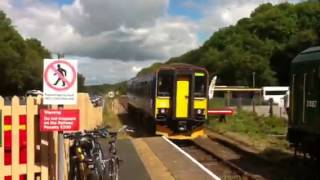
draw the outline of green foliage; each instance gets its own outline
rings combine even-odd
[[[2,83],[0,83],[0,94],[3,95],[23,95],[27,90],[32,89],[42,89],[42,77],[43,59],[51,56],[47,49],[44,48],[38,40],[34,39],[30,39],[24,40],[20,35],[13,27],[11,24],[10,18],[9,20],[4,13],[0,11],[0,69],[1,67],[0,75],[2,78]]]
[[[78,90],[78,92],[86,92],[86,88],[84,84],[85,84],[85,78],[82,74],[78,73],[77,76]]]
[[[85,87],[87,92],[89,92],[91,94],[98,94],[103,95],[110,91],[118,91],[120,95],[125,94],[126,94],[127,90],[127,83],[128,82],[125,81],[113,84],[111,84],[95,85],[87,86]]]
[[[137,75],[137,76],[147,74],[154,71],[163,64],[161,63],[156,63],[152,64],[150,67],[146,68],[143,68]]]
[[[172,58],[166,63],[188,63],[206,67],[210,74],[218,75],[220,84],[231,85],[252,85],[252,73],[255,72],[256,76],[256,86],[273,85],[289,85],[289,69],[291,60],[301,51],[311,46],[319,45],[320,41],[320,5],[319,1],[308,1],[295,4],[284,3],[275,5],[269,3],[261,5],[254,10],[249,18],[244,18],[239,20],[236,25],[223,28],[214,33],[204,45],[198,49],[190,51],[179,57]]]
[[[285,120],[280,118],[274,117],[269,117],[259,116],[253,113],[244,111],[239,111],[233,116],[228,117],[227,122],[228,123],[222,123],[211,117],[211,125],[214,129],[218,129],[223,131],[234,132],[248,135],[254,137],[258,139],[270,135],[282,135],[286,134],[287,124]]]

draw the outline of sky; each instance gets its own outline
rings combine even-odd
[[[52,54],[63,53],[66,58],[77,59],[79,72],[84,75],[86,79],[85,84],[88,85],[119,82],[132,78],[143,68],[157,62],[165,62],[171,57],[179,56],[202,45],[213,33],[223,27],[234,24],[240,19],[247,16],[260,4],[268,2],[276,4],[285,0],[0,0],[0,9],[6,13],[16,28],[24,38],[38,38]],[[288,0],[293,3],[299,0]]]

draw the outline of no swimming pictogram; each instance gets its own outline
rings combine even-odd
[[[70,63],[68,61],[62,60],[57,60],[50,63],[45,70],[44,74],[44,78],[46,85],[56,91],[65,91],[69,89],[76,84],[75,83],[77,77],[77,73],[74,66]]]

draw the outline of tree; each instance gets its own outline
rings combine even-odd
[[[42,62],[44,58],[49,58],[50,54],[48,50],[44,48],[41,44],[41,42],[35,39],[30,39],[24,40],[11,24],[11,20],[7,18],[5,14],[0,11],[0,69],[1,67],[0,74],[3,80],[0,84],[0,95],[23,95],[27,90],[32,89],[42,89],[42,69],[43,67]]]
[[[252,12],[250,17],[241,19],[235,25],[222,28],[216,32],[206,41],[202,47],[188,52],[178,57],[171,58],[166,64],[175,62],[195,64],[206,67],[210,74],[216,74],[219,78],[219,82],[225,85],[251,85],[252,72],[256,72],[256,82],[257,86],[272,85],[289,85],[290,64],[293,58],[301,51],[311,46],[315,46],[320,44],[320,5],[319,1],[311,1],[294,4],[285,3],[274,5],[269,3],[260,5]]]

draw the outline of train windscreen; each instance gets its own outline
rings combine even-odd
[[[173,77],[172,72],[168,71],[162,71],[158,73],[158,96],[171,96],[173,87]]]
[[[197,76],[196,74],[195,79],[195,84],[194,93],[194,97],[204,97],[206,96],[205,92],[206,94],[206,79],[204,75],[200,75],[203,73],[199,73],[201,74]]]

